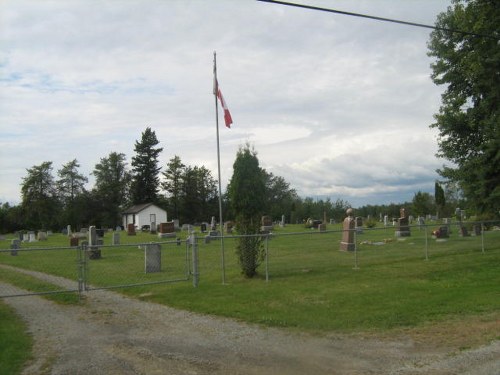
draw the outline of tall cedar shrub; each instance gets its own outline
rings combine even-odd
[[[233,167],[233,174],[228,187],[228,195],[232,209],[235,215],[235,219],[237,231],[243,237],[239,237],[236,250],[242,272],[246,277],[251,278],[257,274],[257,269],[263,258],[263,245],[260,236],[258,236],[260,228],[260,219],[263,214],[265,205],[265,194],[266,190],[265,185],[264,172],[260,167],[256,152],[248,144],[239,149]]]

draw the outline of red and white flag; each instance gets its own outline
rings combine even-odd
[[[233,123],[232,118],[226,103],[217,82],[216,81],[217,94],[216,94],[220,101],[222,107],[224,111],[224,118],[226,127],[230,128],[230,125]]]

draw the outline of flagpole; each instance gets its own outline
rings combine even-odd
[[[218,87],[217,75],[216,60],[216,53],[214,50],[214,94],[215,102],[216,124],[217,148],[218,177],[219,201],[219,212],[220,232],[221,256],[222,278],[222,284],[225,284],[225,267],[224,244],[224,229],[223,225],[222,202],[221,175],[220,156],[219,131],[218,110],[218,103],[217,99]]]

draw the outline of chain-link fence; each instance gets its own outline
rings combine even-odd
[[[343,251],[341,244],[344,240],[345,231],[341,229],[333,230],[314,230],[291,233],[283,232],[279,229],[269,234],[246,236],[232,236],[205,238],[197,237],[199,245],[200,282],[207,283],[217,282],[228,283],[239,280],[246,275],[246,266],[256,266],[256,277],[269,281],[278,280],[298,274],[326,274],[340,270],[354,270],[382,262],[409,262],[417,259],[426,260],[442,256],[452,256],[466,252],[484,253],[489,250],[500,250],[500,222],[496,221],[480,222],[408,225],[409,232],[401,236],[397,228],[392,225],[372,228],[366,227],[351,229],[352,247],[347,251]],[[258,238],[257,250],[241,254],[241,238]]]
[[[310,277],[324,277],[339,272],[367,269],[381,262],[408,263],[417,259],[426,260],[443,256],[458,256],[464,253],[481,253],[500,250],[500,222],[491,221],[407,226],[410,231],[403,236],[393,225],[372,228],[360,227],[350,230],[350,238],[343,229],[328,230],[324,228],[291,232],[278,228],[268,233],[249,236],[227,235],[222,237],[206,235],[202,233],[177,233],[178,238],[160,242],[129,243],[133,240],[127,237],[126,243],[100,243],[89,245],[87,240],[73,246],[42,248],[32,244],[13,241],[9,249],[0,249],[0,297],[19,295],[18,288],[9,287],[13,285],[29,290],[28,294],[55,293],[74,291],[84,292],[95,289],[114,288],[193,280],[193,285],[240,282],[249,277],[260,278],[269,282],[283,280],[290,276],[303,275]],[[346,238],[353,245],[346,251],[342,251]]]
[[[10,287],[14,285],[29,291],[21,294],[41,294],[77,291],[81,292],[95,289],[113,288],[182,281],[187,281],[190,276],[190,264],[189,247],[187,241],[179,239],[169,241],[145,243],[107,245],[102,244],[91,246],[85,241],[77,246],[61,247],[31,247],[19,241],[12,240],[11,249],[0,249],[0,297],[19,296],[19,288]]]

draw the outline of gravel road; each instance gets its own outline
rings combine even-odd
[[[440,375],[463,374],[500,375],[500,341],[493,341],[489,345],[464,351],[430,345],[403,336],[382,338],[371,335],[346,335],[334,334],[321,337],[252,325],[228,319],[191,313],[156,304],[128,298],[113,291],[91,291],[81,305],[60,305],[37,296],[4,298],[5,302],[12,306],[27,323],[34,340],[34,357],[22,374],[83,374],[87,375],[140,374],[274,374],[346,374],[433,374]],[[64,283],[63,279],[58,278],[52,282]]]

